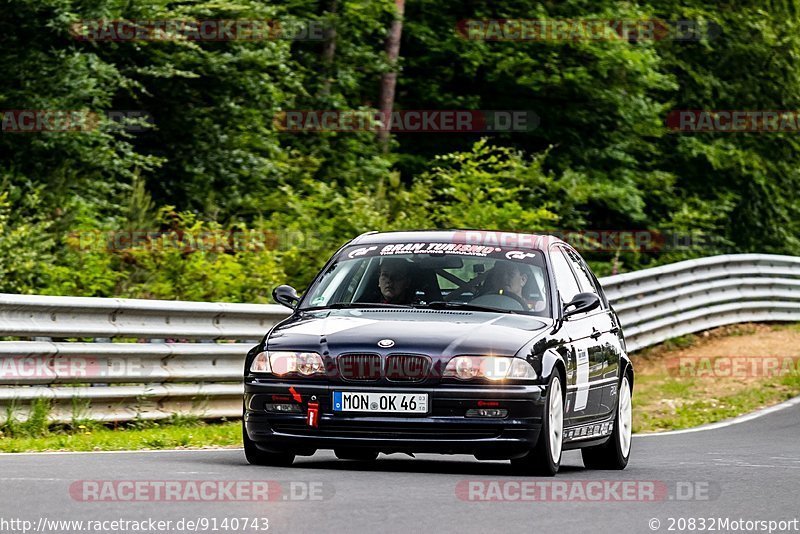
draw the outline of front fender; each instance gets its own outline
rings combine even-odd
[[[622,352],[620,356],[620,371],[621,369],[620,380],[624,375],[629,373],[629,379],[631,391],[633,391],[634,385],[634,381],[635,375],[632,361],[626,352]]]
[[[559,367],[563,375],[563,380],[566,382],[566,377],[567,364],[563,355],[554,348],[550,348],[540,355],[540,359],[541,370],[539,373],[540,379],[542,384],[547,384],[549,381],[554,371]],[[564,386],[567,387],[565,382]]]

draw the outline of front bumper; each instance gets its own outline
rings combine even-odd
[[[442,384],[432,387],[398,385],[389,387],[354,385],[338,385],[246,380],[244,424],[248,436],[259,448],[272,451],[291,451],[297,454],[312,454],[315,449],[363,448],[386,452],[427,452],[457,454],[473,454],[483,459],[515,457],[524,454],[536,443],[541,427],[544,408],[544,385],[468,386]],[[406,392],[429,393],[429,413],[418,415],[397,415],[332,412],[332,398],[334,390],[362,392]],[[295,404],[299,395],[302,414],[266,412],[265,403],[284,402],[288,397]],[[466,417],[467,409],[490,407],[508,410],[506,418],[482,418]],[[319,404],[319,427],[309,426],[306,421],[306,406],[314,396]]]

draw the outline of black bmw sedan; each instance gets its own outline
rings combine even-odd
[[[573,247],[554,237],[485,231],[461,230],[367,233],[345,244],[327,263],[301,298],[291,286],[280,286],[272,293],[276,301],[293,309],[290,316],[273,327],[247,357],[244,372],[243,442],[248,462],[261,465],[290,465],[297,455],[312,455],[318,449],[333,449],[338,459],[375,460],[379,454],[425,452],[473,455],[479,459],[509,459],[521,474],[553,475],[558,471],[563,450],[580,448],[586,468],[621,469],[628,464],[631,442],[631,399],[634,375],[619,322],[593,273]]]

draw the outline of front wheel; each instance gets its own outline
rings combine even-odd
[[[618,408],[612,434],[608,441],[602,445],[582,449],[581,451],[585,467],[590,469],[621,470],[627,466],[630,455],[632,436],[632,400],[631,389],[628,377],[624,376],[620,383],[618,399]]]
[[[254,465],[271,466],[286,467],[291,466],[296,456],[291,453],[281,453],[264,451],[258,448],[255,443],[248,436],[243,421],[242,425],[243,443],[245,456],[249,464]]]
[[[542,429],[536,444],[525,456],[511,460],[512,465],[522,474],[531,475],[554,476],[559,470],[562,453],[564,407],[564,401],[560,377],[557,372],[554,372],[547,389]]]

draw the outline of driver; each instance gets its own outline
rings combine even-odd
[[[505,261],[495,263],[497,264],[489,271],[484,287],[483,294],[494,294],[507,295],[524,304],[528,310],[539,311],[544,308],[545,304],[543,300],[531,300],[528,298],[530,291],[526,291],[526,287],[531,278],[531,274],[527,266],[515,262]]]
[[[404,259],[398,258],[387,258],[382,261],[380,267],[380,273],[378,283],[381,295],[381,303],[398,304],[411,304],[415,293],[411,286],[411,264]]]
[[[529,274],[521,265],[511,262],[498,262],[493,268],[487,279],[487,287],[489,291],[497,294],[512,293],[520,299],[524,299],[524,288],[527,283],[529,278]]]

